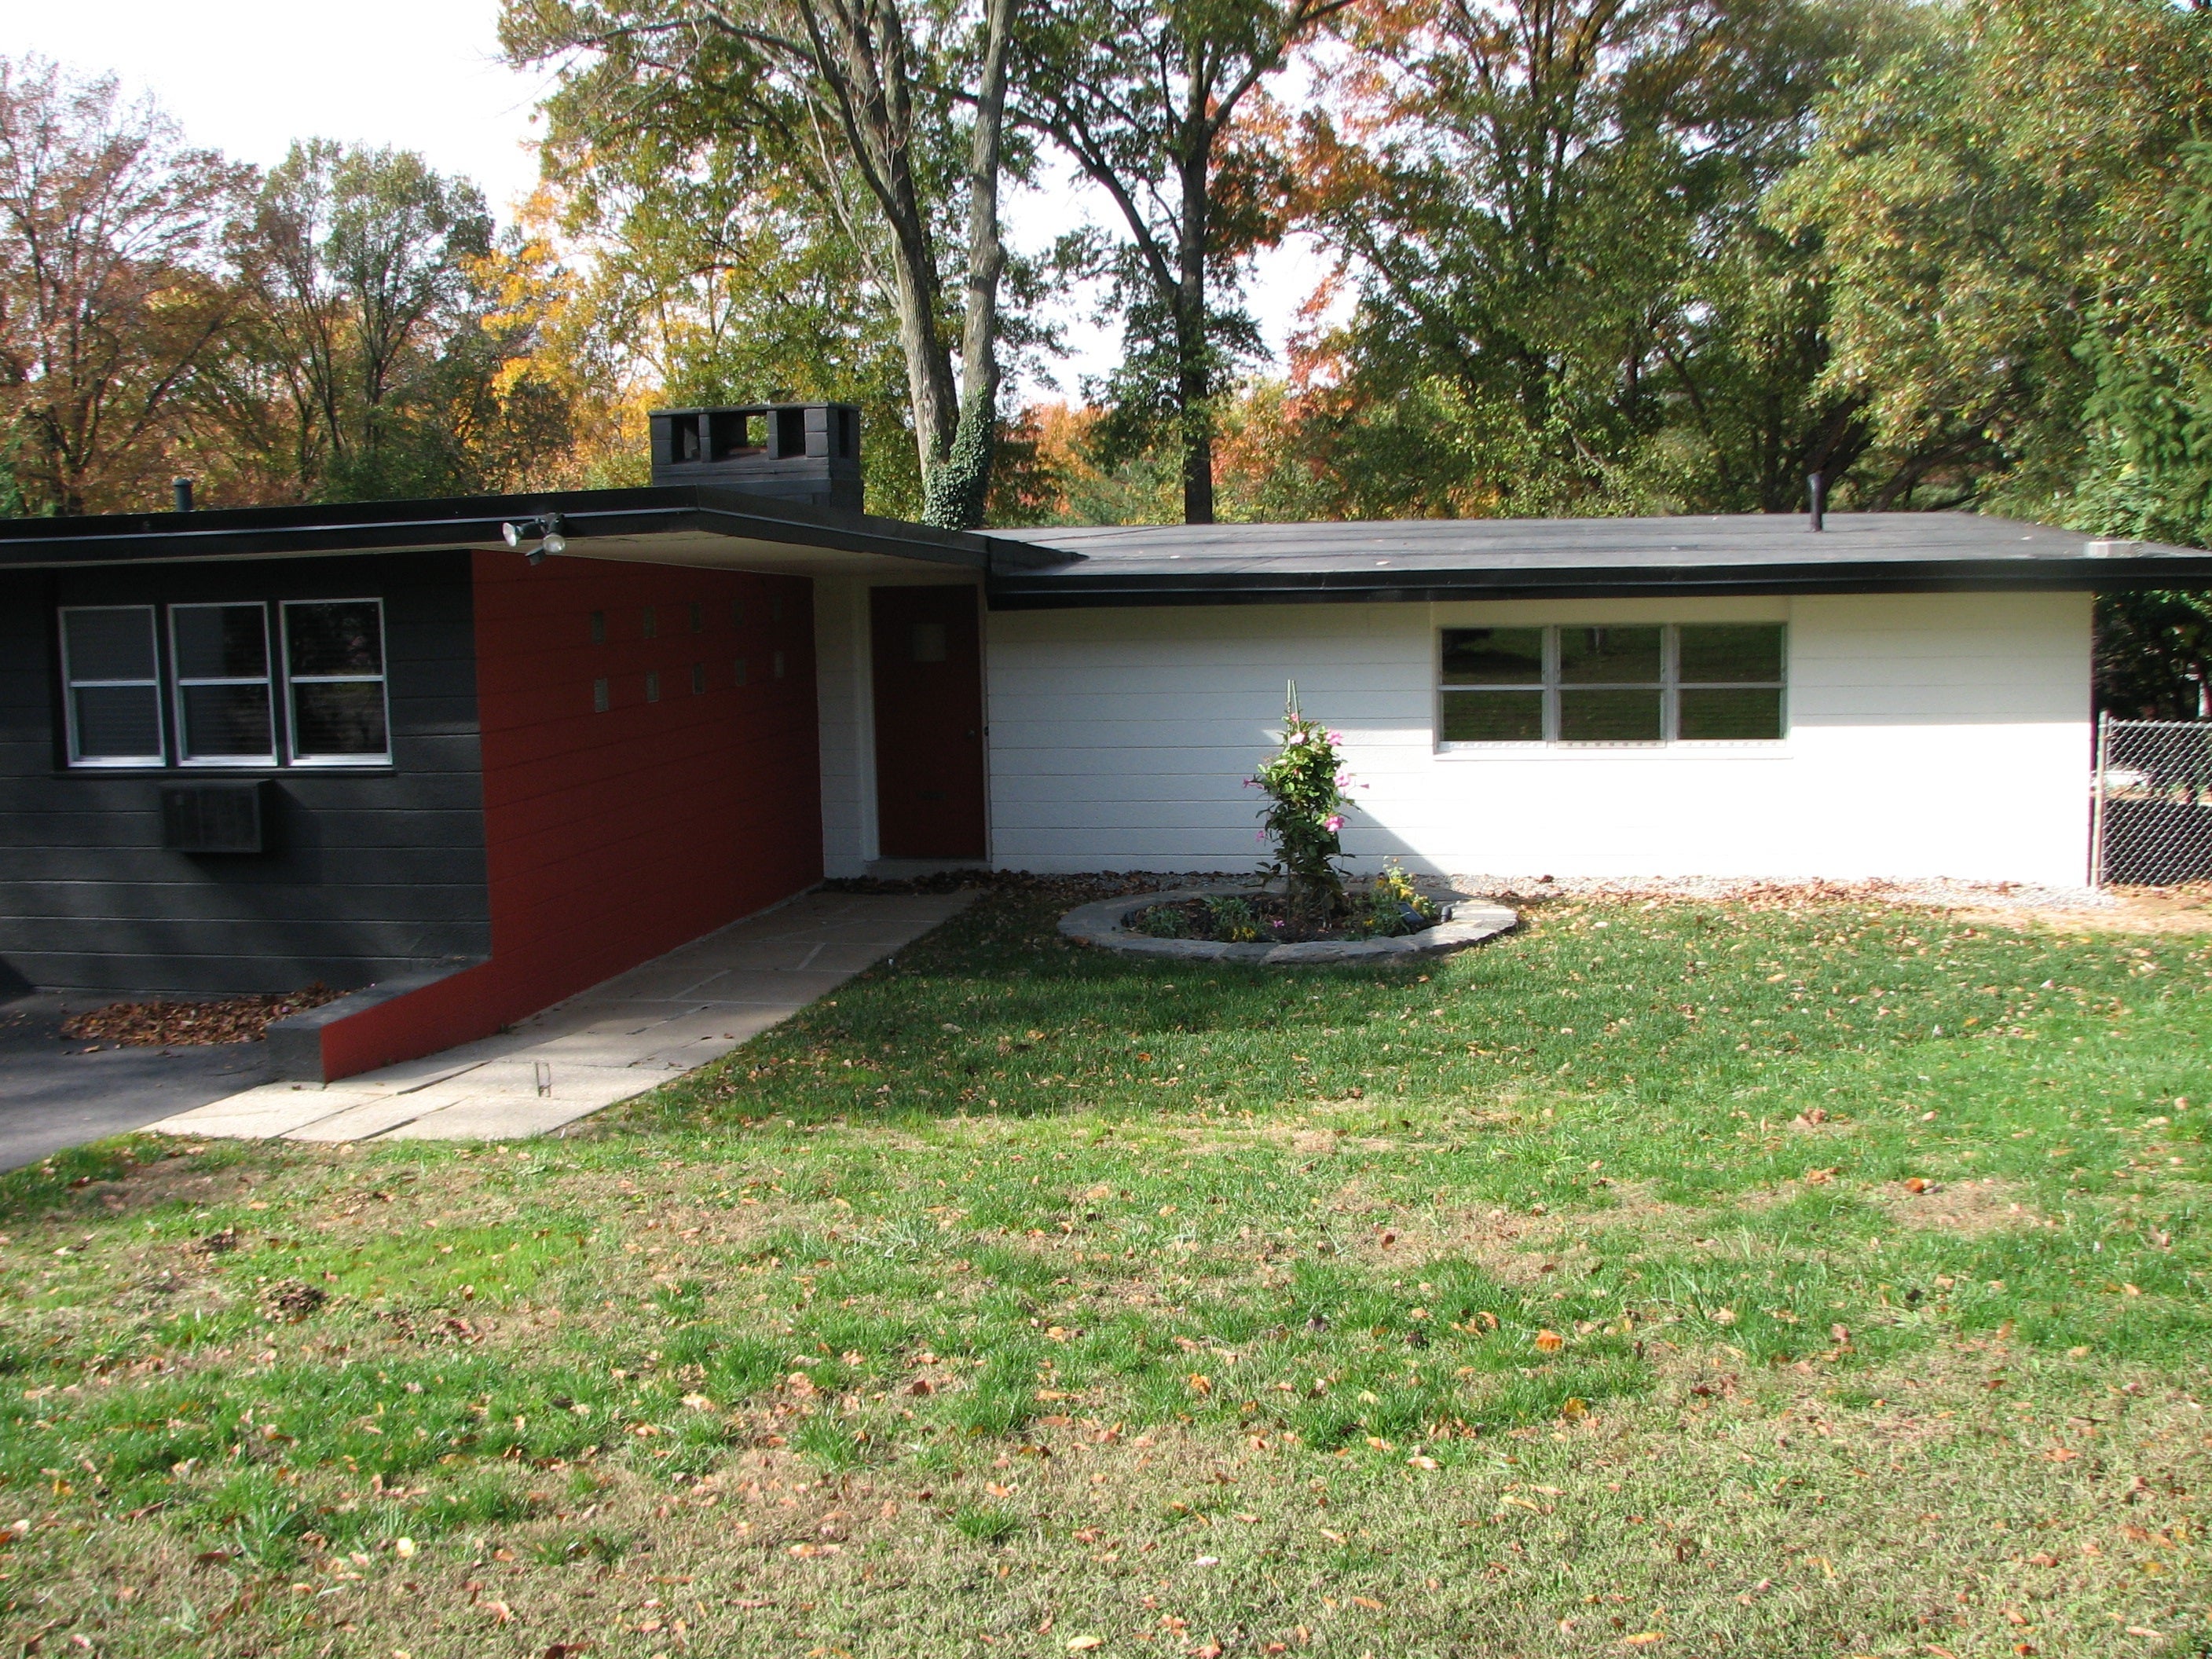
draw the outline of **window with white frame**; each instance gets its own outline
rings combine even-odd
[[[293,760],[301,765],[381,764],[391,758],[381,604],[371,599],[286,601],[283,606]]]
[[[1785,629],[1780,623],[1692,623],[1445,628],[1440,636],[1438,740],[1443,746],[1505,744],[1647,745],[1678,742],[1736,742],[1779,739],[1785,730]]]
[[[68,757],[72,766],[161,766],[166,760],[155,609],[150,606],[65,607],[59,615],[65,689],[65,724]]]
[[[266,606],[258,602],[177,605],[169,612],[178,757],[182,765],[275,764],[276,751]]]

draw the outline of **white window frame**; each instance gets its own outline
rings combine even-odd
[[[291,766],[308,769],[381,767],[392,765],[392,726],[389,695],[389,661],[383,599],[377,596],[352,596],[281,600],[287,733]],[[298,724],[294,688],[304,684],[373,682],[378,685],[383,703],[386,746],[381,754],[303,756],[298,750]],[[376,674],[295,675],[292,670],[290,647],[290,617],[295,608],[346,605],[374,605],[377,619],[380,670]]]
[[[73,769],[109,769],[166,767],[168,762],[164,720],[158,607],[152,605],[58,606],[58,628],[63,667],[64,724],[68,764]],[[84,687],[149,687],[154,690],[157,736],[164,745],[158,753],[131,757],[86,757],[81,753],[75,692]],[[69,661],[70,637],[67,618],[73,614],[100,611],[127,611],[141,613],[146,617],[149,642],[152,648],[154,674],[151,679],[76,679]]]
[[[1679,747],[1698,751],[1748,748],[1771,750],[1786,741],[1790,732],[1790,631],[1787,623],[1759,619],[1719,619],[1684,623],[1619,622],[1516,623],[1461,623],[1440,624],[1434,629],[1434,748],[1440,753],[1651,750]],[[1561,634],[1572,628],[1655,628],[1662,629],[1661,693],[1662,734],[1657,739],[1568,739],[1559,736],[1561,690],[1650,690],[1652,682],[1604,683],[1565,687],[1561,681]],[[1680,693],[1686,686],[1680,675],[1680,635],[1682,627],[1771,626],[1782,629],[1782,672],[1779,681],[1688,682],[1693,690],[1773,690],[1780,693],[1780,730],[1774,738],[1684,738],[1679,735]],[[1445,634],[1484,629],[1537,630],[1542,634],[1542,684],[1451,685],[1443,678]],[[1538,739],[1449,739],[1444,737],[1446,699],[1451,694],[1514,692],[1541,692],[1544,736]]]
[[[167,606],[171,714],[179,768],[273,767],[277,764],[279,738],[275,694],[277,679],[266,601],[241,599],[173,603]],[[263,677],[187,677],[183,673],[177,641],[177,616],[181,611],[241,609],[252,605],[261,613],[264,664]],[[268,699],[270,746],[267,751],[251,755],[195,756],[189,752],[190,731],[185,710],[185,691],[190,685],[259,684]]]

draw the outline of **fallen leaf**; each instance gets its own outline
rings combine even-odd
[[[1407,1462],[1410,1466],[1426,1471],[1436,1471],[1440,1466],[1436,1459],[1424,1455],[1419,1455],[1408,1458]]]
[[[1662,1633],[1656,1632],[1644,1632],[1626,1636],[1623,1639],[1624,1644],[1633,1646],[1647,1646],[1662,1642],[1665,1638]]]
[[[1929,1184],[1924,1177],[1914,1176],[1905,1180],[1903,1184],[1906,1191],[1916,1194],[1926,1192]]]
[[[1560,1412],[1561,1418],[1571,1421],[1581,1419],[1588,1415],[1589,1408],[1587,1401],[1577,1396],[1571,1396],[1563,1402]]]
[[[1564,1346],[1565,1340],[1560,1334],[1548,1328],[1542,1328],[1537,1333],[1534,1340],[1534,1346],[1541,1352],[1556,1352]]]
[[[1103,1645],[1103,1638],[1096,1635],[1085,1634],[1071,1638],[1066,1644],[1068,1651],[1087,1651]]]
[[[1354,1595],[1349,1598],[1352,1605],[1373,1611],[1384,1611],[1384,1604],[1377,1599],[1362,1595]]]

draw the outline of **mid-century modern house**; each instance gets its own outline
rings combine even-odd
[[[1256,862],[1255,797],[1243,787],[1296,680],[1304,710],[1344,732],[1359,790],[1349,851],[1437,874],[1909,878],[2079,884],[2088,860],[2093,594],[2106,588],[2212,586],[2212,556],[1965,514],[1125,527],[956,534],[862,514],[857,410],[820,404],[660,413],[650,489],[0,522],[0,983],[86,993],[231,993],[382,984],[392,993],[324,1029],[324,1069],[333,1077],[482,1034],[823,879],[913,859],[1042,871],[1239,869]]]

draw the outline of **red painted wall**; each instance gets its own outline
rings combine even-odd
[[[821,878],[820,787],[811,584],[805,580],[573,558],[555,558],[533,569],[514,553],[475,555],[475,629],[492,943],[489,963],[325,1028],[325,1076],[334,1079],[481,1036],[815,884]],[[592,641],[592,613],[605,614],[605,642]],[[594,709],[595,682],[605,680],[609,708]],[[648,701],[648,674],[659,675],[659,700]]]

